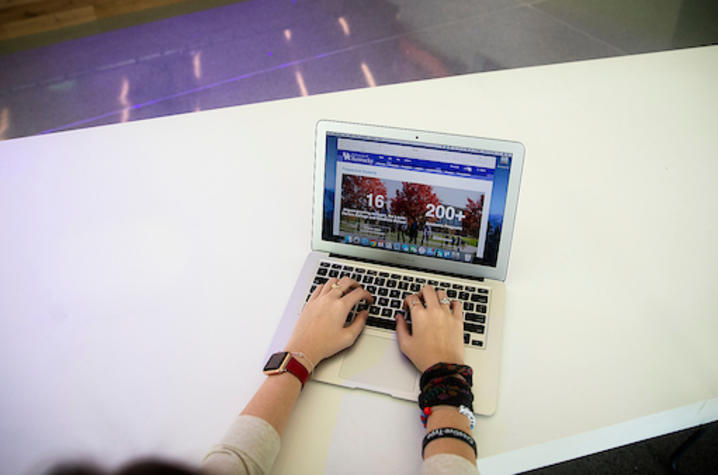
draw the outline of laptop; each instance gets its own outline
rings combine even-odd
[[[297,319],[312,291],[332,277],[350,276],[376,297],[372,306],[362,302],[347,315],[348,325],[362,306],[370,311],[367,325],[353,346],[317,365],[311,380],[381,393],[416,402],[419,392],[419,373],[398,348],[395,314],[402,311],[403,299],[427,284],[446,290],[449,297],[463,304],[465,361],[474,371],[474,412],[487,416],[496,412],[503,325],[506,275],[524,157],[524,146],[518,142],[335,121],[319,121],[316,127],[312,249],[304,264],[267,355],[284,347]]]

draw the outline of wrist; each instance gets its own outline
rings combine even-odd
[[[441,363],[461,365],[465,365],[464,359],[455,357],[445,357],[441,358],[434,358],[427,360],[427,363],[418,368],[421,373],[425,372],[428,369],[437,364]]]
[[[309,351],[301,348],[303,347],[291,345],[287,345],[283,351],[291,353],[295,359],[296,359],[305,366],[311,374],[321,359]]]

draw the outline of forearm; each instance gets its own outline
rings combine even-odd
[[[301,382],[292,373],[285,373],[276,375],[268,376],[253,397],[241,413],[243,415],[250,415],[261,418],[270,423],[281,436],[301,391],[302,387]]]
[[[455,407],[449,406],[436,406],[432,408],[432,413],[427,422],[427,433],[435,429],[450,427],[460,430],[468,434],[471,434],[470,424],[466,416],[462,415]],[[456,439],[448,438],[441,438],[432,441],[426,446],[424,454],[425,459],[435,455],[443,453],[459,455],[476,465],[476,458],[472,448],[464,442]]]

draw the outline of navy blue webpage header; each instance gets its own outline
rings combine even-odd
[[[357,152],[338,149],[337,160],[342,162],[397,169],[416,171],[461,177],[489,180],[493,180],[494,170],[490,168],[428,160],[373,154],[365,152]]]

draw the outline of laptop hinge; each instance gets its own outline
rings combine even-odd
[[[373,264],[400,269],[434,273],[440,275],[459,278],[466,280],[475,280],[481,282],[485,281],[483,277],[466,276],[466,275],[431,269],[429,270],[422,268],[411,266],[392,264],[388,264],[385,262],[364,258],[343,255],[330,252],[329,257],[341,258],[370,263]]]

